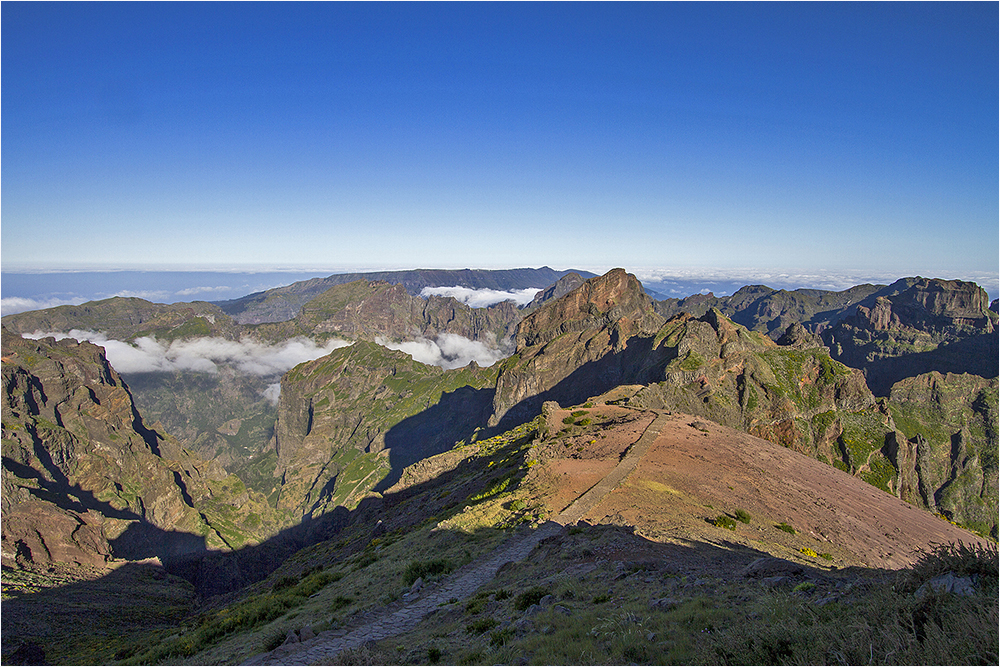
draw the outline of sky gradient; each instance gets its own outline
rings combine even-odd
[[[768,270],[962,278],[998,273],[998,3],[419,4],[279,3],[2,3],[2,269],[205,268],[228,267],[503,268],[544,265],[587,269]]]

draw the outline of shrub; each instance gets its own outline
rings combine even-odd
[[[435,559],[427,561],[413,561],[408,565],[404,575],[404,582],[408,585],[412,585],[417,579],[446,574],[452,571],[453,565],[446,559]]]
[[[471,635],[479,635],[489,631],[498,625],[498,621],[491,617],[484,617],[486,618],[477,619],[466,626],[466,632]]]
[[[734,513],[736,519],[741,522],[745,524],[749,524],[751,520],[751,515],[746,511],[742,509],[736,509]]]
[[[829,561],[833,561],[833,556],[830,554],[825,552],[819,554],[819,557]]]
[[[437,663],[440,659],[442,655],[441,650],[435,647],[428,647],[428,661],[432,664]]]
[[[549,589],[541,586],[535,586],[519,594],[515,600],[515,608],[520,611],[524,611],[534,604],[538,604],[542,598],[552,593]]]
[[[711,521],[716,527],[724,528],[735,531],[736,527],[736,522],[730,517],[726,515],[720,515]]]
[[[569,425],[574,423],[576,419],[572,416],[568,416],[564,418],[563,417],[562,423]]]
[[[791,526],[784,522],[782,522],[774,526],[778,529],[787,533],[791,534],[795,534],[797,531]]]
[[[812,549],[808,547],[804,547],[799,550],[803,554],[810,557],[818,557],[818,554]]]

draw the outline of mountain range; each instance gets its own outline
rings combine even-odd
[[[476,513],[463,499],[509,498],[500,514],[482,524],[499,530],[514,517],[538,525],[568,502],[588,488],[559,483],[559,472],[585,459],[607,474],[629,449],[606,448],[616,438],[639,442],[627,429],[642,415],[681,415],[701,433],[742,433],[753,451],[776,446],[785,467],[822,471],[851,494],[818,498],[816,502],[850,505],[861,488],[923,512],[903,515],[898,545],[837,537],[840,566],[901,567],[919,561],[920,526],[931,521],[954,540],[998,539],[998,306],[974,283],[916,277],[836,292],[745,287],[729,297],[652,298],[635,277],[618,268],[602,276],[544,268],[507,271],[413,271],[320,278],[226,302],[162,304],[124,297],[5,316],[3,325],[3,571],[62,568],[97,570],[151,558],[206,600],[262,585],[324,550],[366,554],[343,541],[369,530],[402,538],[441,512]],[[305,362],[247,373],[247,364],[217,362],[210,373],[193,364],[130,372],[114,369],[103,349],[92,343],[45,335],[96,332],[125,351],[193,347],[192,341],[220,341],[258,351],[305,340],[315,350]],[[521,307],[508,300],[480,309],[424,289],[455,286],[505,291],[535,288],[535,298]],[[607,523],[667,535],[664,521],[617,509]],[[435,346],[437,366],[416,360],[414,344]],[[717,465],[690,474],[717,475],[726,471]],[[788,542],[768,549],[813,548]],[[781,521],[771,497],[767,516]]]

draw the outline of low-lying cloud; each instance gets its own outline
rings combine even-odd
[[[73,329],[69,334],[35,332],[24,337],[36,339],[44,337],[68,338],[95,343],[105,348],[108,360],[117,371],[124,374],[137,373],[186,371],[216,373],[221,365],[230,366],[242,373],[259,376],[271,376],[280,375],[298,364],[324,356],[338,348],[348,346],[350,342],[334,339],[322,346],[304,338],[297,338],[273,345],[254,341],[248,338],[236,341],[213,337],[206,337],[162,342],[150,337],[140,337],[132,343],[111,339],[103,333]]]
[[[64,298],[54,298],[39,299],[20,297],[4,297],[0,299],[0,315],[7,315],[29,311],[50,308],[63,305],[78,305],[88,300],[82,297]]]
[[[497,347],[488,345],[481,341],[474,341],[459,335],[445,333],[433,340],[425,338],[412,341],[397,343],[382,339],[376,339],[377,343],[389,349],[402,351],[410,355],[414,360],[427,365],[433,365],[448,369],[464,367],[473,361],[485,368],[510,355]]]
[[[481,308],[505,301],[513,301],[519,306],[527,305],[541,289],[532,288],[504,291],[484,288],[476,289],[458,286],[451,287],[426,287],[422,289],[421,296],[425,298],[432,295],[451,297],[474,308]]]

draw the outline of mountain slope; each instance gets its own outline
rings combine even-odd
[[[212,549],[232,549],[268,537],[277,521],[261,496],[246,489],[238,478],[226,475],[219,465],[197,459],[171,439],[148,429],[134,406],[129,389],[108,363],[101,348],[91,344],[49,339],[29,341],[3,330],[3,548],[4,562],[101,564],[113,558],[155,556],[165,561]]]
[[[305,303],[334,286],[357,281],[382,281],[401,285],[409,295],[418,295],[424,287],[444,287],[459,286],[478,289],[510,290],[532,288],[544,289],[572,271],[555,271],[546,266],[536,269],[484,270],[467,269],[453,270],[418,269],[417,270],[338,274],[300,282],[233,300],[217,302],[221,309],[239,322],[245,324],[256,324],[268,322],[282,322],[293,318]],[[594,277],[592,273],[576,271],[589,277]]]

